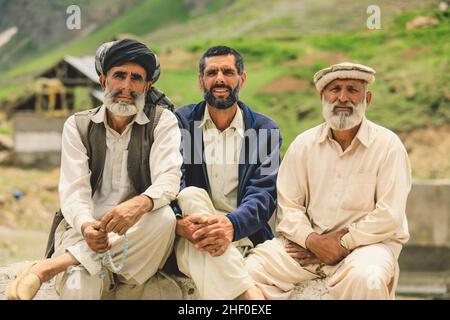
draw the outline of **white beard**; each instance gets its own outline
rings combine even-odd
[[[344,105],[352,108],[353,112],[334,112],[334,107],[338,105],[340,101],[336,100],[334,103],[330,103],[322,96],[322,113],[325,120],[332,129],[337,131],[341,131],[350,129],[360,124],[365,113],[367,107],[367,103],[365,97],[359,104],[355,105],[349,101]]]
[[[134,103],[128,104],[130,103],[115,102],[113,101],[115,97],[114,92],[111,92],[109,88],[108,83],[106,83],[106,87],[104,93],[104,104],[106,108],[112,112],[115,116],[120,117],[127,117],[132,116],[136,114],[140,111],[144,109],[146,92],[145,91],[134,100]]]

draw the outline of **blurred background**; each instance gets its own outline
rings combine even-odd
[[[0,266],[17,261],[42,259],[53,213],[59,209],[58,188],[61,129],[64,121],[71,113],[101,105],[102,96],[93,64],[93,56],[100,43],[130,36],[144,42],[158,54],[162,71],[160,79],[156,84],[178,107],[202,100],[202,95],[197,85],[198,61],[202,53],[210,46],[222,44],[234,47],[243,55],[248,77],[240,98],[254,109],[276,119],[284,137],[283,153],[299,133],[322,122],[320,99],[311,80],[315,72],[331,64],[346,61],[358,62],[372,67],[377,71],[376,82],[370,87],[374,95],[366,116],[371,120],[396,132],[407,148],[413,168],[414,186],[408,201],[408,211],[411,239],[400,257],[401,277],[398,292],[402,297],[425,298],[448,298],[450,279],[450,22],[449,1],[421,0],[398,1],[308,0],[113,0],[109,1],[91,0],[0,0]],[[379,11],[368,11],[369,5],[376,5]]]

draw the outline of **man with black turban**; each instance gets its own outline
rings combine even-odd
[[[96,68],[104,94],[104,102],[102,106],[73,115],[68,118],[64,126],[62,141],[61,173],[59,186],[61,209],[55,217],[47,251],[47,259],[30,266],[8,285],[7,293],[8,299],[32,299],[42,284],[56,276],[56,287],[61,299],[98,299],[102,298],[137,298],[129,295],[129,288],[141,288],[164,264],[173,246],[176,216],[169,205],[175,198],[179,190],[182,159],[180,152],[181,135],[175,114],[155,103],[157,99],[168,105],[162,93],[152,90],[152,85],[158,80],[160,69],[157,57],[147,46],[134,40],[126,39],[103,44],[96,52]]]

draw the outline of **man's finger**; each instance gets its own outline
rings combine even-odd
[[[285,250],[287,251],[296,252],[301,252],[312,253],[308,250],[297,246],[285,246]]]
[[[111,219],[113,220],[110,220],[106,226],[106,232],[108,233],[113,232],[113,231],[115,228],[119,223],[120,222],[115,219]]]
[[[208,232],[208,236],[211,237],[220,238],[225,239],[226,238],[226,234],[224,229],[223,228],[211,230]]]
[[[306,259],[300,259],[298,260],[301,266],[307,266],[309,265],[320,264],[321,262],[322,261],[317,258],[313,258],[309,259],[308,258]]]
[[[193,239],[198,239],[203,237],[209,234],[211,227],[209,226],[205,226],[203,227],[202,227],[198,230],[193,233],[192,235]]]
[[[128,228],[129,227],[125,226],[121,228],[118,234],[121,236],[125,234],[127,232]]]
[[[222,248],[218,250],[214,253],[211,255],[215,257],[220,256],[225,253],[225,252],[227,248],[227,246],[223,246]]]
[[[211,225],[219,223],[219,218],[217,216],[213,216],[215,217],[210,217],[212,218],[208,219],[208,225]]]
[[[206,246],[210,245],[215,244],[217,239],[216,238],[208,237],[207,237],[196,244],[195,247],[199,250],[204,250]]]
[[[113,215],[111,211],[107,213],[102,217],[102,218],[99,226],[101,230],[105,231],[106,229],[106,227],[109,222],[113,217]]]
[[[288,252],[288,255],[295,259],[311,259],[316,257],[314,256],[306,253],[294,252],[292,253]]]
[[[201,215],[194,215],[186,217],[187,220],[191,222],[197,224],[206,224],[207,220],[207,218],[205,216]]]
[[[120,231],[125,227],[126,227],[126,224],[124,223],[117,223],[112,231],[113,232],[117,234],[119,234]]]

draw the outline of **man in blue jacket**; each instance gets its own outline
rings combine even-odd
[[[187,105],[176,110],[183,138],[183,174],[181,191],[177,198],[177,226],[176,231],[178,238],[175,248],[178,268],[186,275],[192,278],[196,285],[201,299],[264,299],[245,267],[244,256],[249,249],[274,237],[268,222],[276,207],[276,180],[280,158],[281,135],[275,122],[263,115],[252,110],[239,100],[239,93],[247,77],[241,55],[234,49],[223,46],[209,48],[203,55],[199,64],[199,84],[204,94],[204,102]]]

